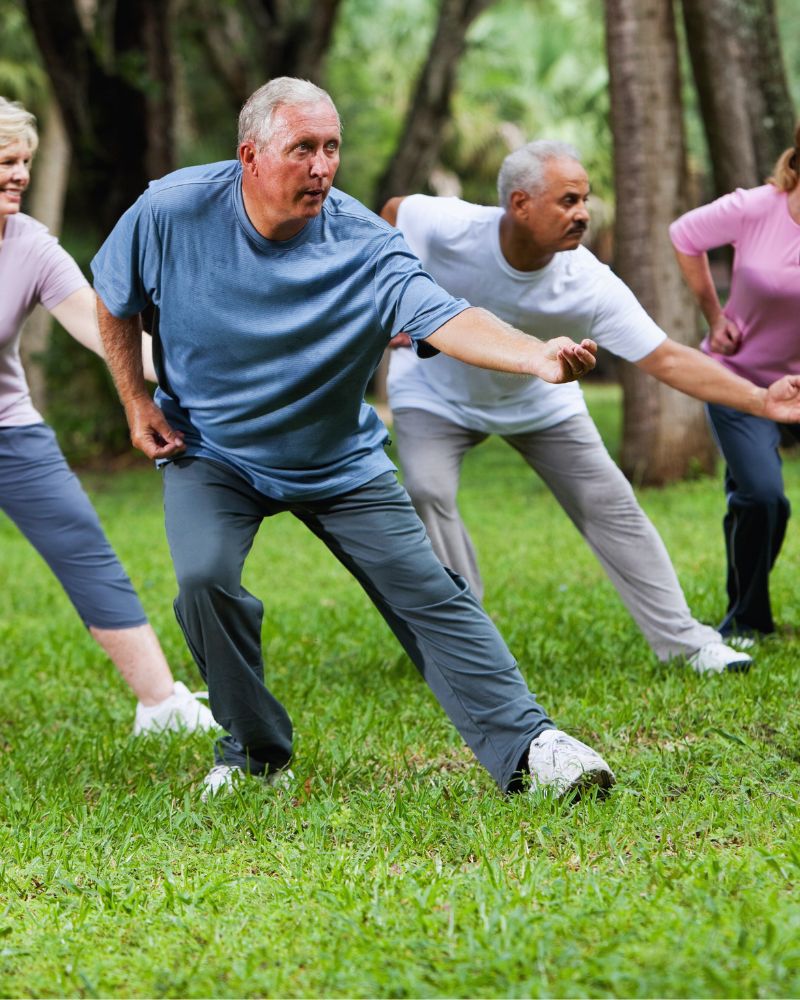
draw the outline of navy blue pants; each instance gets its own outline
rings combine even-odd
[[[790,514],[790,505],[784,491],[779,448],[782,425],[716,404],[707,404],[707,411],[715,437],[726,463],[725,478],[727,509],[723,524],[726,548],[728,608],[719,630],[724,634],[755,632],[767,634],[775,630],[769,595],[769,574],[780,552]],[[794,424],[785,428],[800,441],[800,429]]]
[[[288,511],[304,523],[355,577],[375,605],[466,742],[503,790],[508,788],[532,739],[553,725],[527,687],[508,648],[463,578],[446,570],[438,560],[408,496],[391,471],[348,493],[320,500],[280,503],[260,493],[231,468],[200,458],[182,458],[163,467],[166,529],[179,587],[174,610],[208,689],[212,713],[229,734],[216,745],[217,760],[258,773],[286,766],[292,753],[292,724],[286,711],[265,686],[261,644],[262,602],[241,585],[242,570],[256,533],[265,518]]]
[[[60,582],[86,626],[112,630],[135,627],[147,623],[146,615],[129,579],[106,537],[89,499],[67,464],[50,427],[42,423],[28,426],[0,428],[0,506],[45,560]]]

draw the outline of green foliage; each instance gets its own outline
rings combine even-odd
[[[43,103],[47,88],[46,79],[22,4],[17,0],[0,0],[0,77],[0,94],[10,100],[20,100],[33,110],[38,103]]]
[[[320,544],[288,515],[264,525],[248,563],[246,585],[266,602],[264,637],[270,683],[292,712],[296,728],[295,783],[285,792],[247,781],[236,794],[203,807],[195,794],[211,751],[204,737],[131,740],[132,701],[81,628],[57,584],[7,521],[0,519],[4,571],[13,585],[0,590],[0,994],[7,996],[594,996],[796,996],[800,990],[800,845],[797,838],[799,745],[792,709],[800,676],[797,637],[764,643],[750,675],[699,678],[679,665],[657,665],[593,558],[553,500],[511,449],[495,439],[472,452],[465,463],[462,506],[477,543],[487,586],[487,604],[544,704],[561,724],[600,748],[618,772],[619,785],[605,804],[590,799],[572,808],[523,795],[505,799],[476,765],[360,590]],[[145,470],[86,479],[111,537],[140,591],[179,678],[197,681],[171,612],[174,583],[162,528],[157,474]],[[674,557],[690,605],[706,621],[720,617],[723,602],[722,483],[708,479],[640,495]],[[773,576],[779,620],[800,623],[795,576],[799,536],[792,529]],[[618,421],[618,400],[610,389],[590,387],[591,406],[605,429]],[[800,488],[800,462],[789,457],[785,469],[791,496]]]
[[[496,202],[496,174],[503,157],[521,142],[546,137],[575,143],[584,153],[597,192],[606,197],[611,190],[607,84],[600,5],[578,0],[542,3],[531,0],[500,0],[476,20],[469,33],[467,50],[460,66],[443,166],[461,180],[465,197],[484,203]],[[369,204],[371,192],[398,140],[406,108],[435,26],[436,5],[429,0],[403,4],[389,1],[376,7],[365,0],[346,0],[328,64],[328,84],[345,122],[345,139],[339,184]]]
[[[800,109],[800,8],[793,0],[776,0],[776,6],[778,17],[778,22],[786,67],[789,79],[790,87],[796,109]],[[790,143],[790,136],[787,140],[787,147]],[[798,118],[800,118],[800,110],[798,110]]]

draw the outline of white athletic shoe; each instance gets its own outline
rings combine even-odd
[[[597,752],[568,734],[556,729],[547,729],[533,740],[530,747],[528,760],[531,779],[531,791],[538,789],[552,790],[558,798],[592,786],[602,789],[610,789],[616,781],[614,773]]]
[[[153,706],[144,706],[141,702],[137,704],[133,729],[134,737],[149,732],[155,733],[179,730],[190,732],[200,731],[204,732],[218,727],[209,708],[199,699],[207,699],[207,692],[191,692],[182,682],[178,681],[174,685],[173,694],[163,701]]]
[[[234,765],[218,764],[213,766],[203,780],[203,787],[201,793],[201,801],[206,802],[220,792],[228,793],[232,792],[237,784],[245,779],[245,772],[240,768]],[[294,778],[293,772],[288,768],[273,772],[260,779],[267,785],[275,787],[287,787]]]
[[[743,634],[732,634],[724,638],[725,644],[737,650],[747,652],[754,649],[757,644],[757,640],[754,636]]]
[[[223,764],[219,764],[212,767],[203,780],[203,786],[200,799],[204,802],[221,792],[230,793],[238,783],[244,779],[245,775],[242,769],[237,767]]]
[[[697,674],[718,674],[726,672],[744,672],[750,669],[752,658],[745,652],[734,649],[719,641],[712,641],[705,644],[688,658],[687,662]]]

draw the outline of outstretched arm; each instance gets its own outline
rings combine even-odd
[[[400,203],[404,200],[404,196],[400,196],[391,198],[386,202],[381,210],[380,215],[384,220],[395,226],[397,225],[397,216]]]
[[[741,346],[741,332],[736,325],[724,315],[711,274],[707,253],[694,256],[675,250],[677,260],[683,276],[709,326],[709,343],[713,352],[732,356]]]
[[[112,314],[98,296],[96,300],[97,318],[107,363],[113,377],[128,420],[132,443],[150,458],[156,459],[169,457],[184,450],[182,436],[170,427],[161,410],[151,399],[144,378],[141,350],[141,327],[139,317],[118,318]]]
[[[786,376],[772,384],[768,389],[761,388],[732,372],[724,366],[695,349],[668,339],[648,355],[637,363],[638,367],[671,387],[703,401],[725,405],[761,417],[784,423],[800,422],[800,376]]]
[[[98,326],[94,292],[88,286],[84,286],[69,296],[51,310],[52,314],[75,340],[105,360],[106,355]],[[152,360],[152,338],[144,332],[140,336],[140,346],[145,379],[155,383],[157,379]]]
[[[447,322],[427,338],[426,342],[442,352],[469,364],[495,370],[537,376],[548,382],[559,383],[572,381],[591,370],[595,365],[596,345],[590,339],[577,344],[564,336],[543,342],[508,325],[483,308],[470,307]]]

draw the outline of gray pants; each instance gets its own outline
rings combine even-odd
[[[180,590],[174,608],[190,649],[208,686],[211,709],[217,721],[230,733],[217,744],[217,760],[259,773],[285,766],[291,757],[292,726],[287,712],[265,687],[261,645],[262,603],[241,586],[242,569],[258,529],[265,518],[288,510],[318,536],[359,582],[395,634],[467,744],[503,789],[508,788],[532,738],[553,725],[528,689],[499,633],[462,578],[446,571],[433,552],[423,526],[394,473],[386,473],[347,494],[316,501],[278,502],[258,492],[232,469],[202,458],[182,458],[164,466],[166,530]]]
[[[693,619],[661,538],[639,505],[631,487],[606,450],[589,415],[577,415],[543,431],[502,436],[541,477],[594,552],[657,657],[663,661],[675,656],[690,655],[707,642],[720,640],[719,632]],[[426,527],[435,550],[446,566],[465,577],[480,598],[483,590],[474,549],[458,510],[456,499],[462,461],[467,451],[484,441],[490,435],[465,428],[426,411],[408,408],[393,411],[394,429],[406,488]]]
[[[139,627],[148,621],[133,587],[104,533],[97,514],[77,478],[67,464],[51,427],[41,424],[0,428],[0,510],[5,512],[48,564],[69,597],[86,627],[111,630]]]

